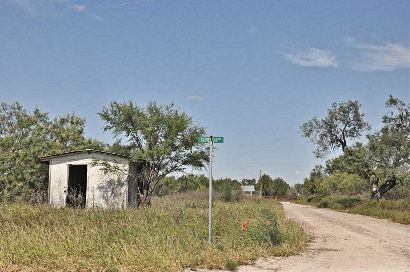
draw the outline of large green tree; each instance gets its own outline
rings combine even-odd
[[[409,182],[410,168],[410,105],[391,95],[386,102],[386,106],[388,110],[387,114],[383,116],[383,126],[381,130],[368,136],[369,141],[368,146],[373,162],[375,173],[373,180],[373,187],[372,198],[380,198],[399,183]]]
[[[21,104],[17,103],[10,104],[0,103],[0,201],[12,201],[20,199],[31,201],[44,201],[47,190],[47,178],[48,174],[47,167],[39,161],[39,156],[77,149],[101,147],[101,144],[84,136],[84,127],[85,121],[74,114],[67,114],[54,119],[50,119],[47,113],[43,112],[38,108],[34,108],[33,111],[27,111]]]
[[[106,122],[105,130],[112,132],[117,140],[117,142],[114,146],[115,150],[119,151],[129,156],[132,161],[143,166],[142,174],[139,180],[139,192],[145,196],[145,201],[149,202],[150,197],[156,190],[160,180],[171,173],[182,172],[188,167],[201,168],[206,165],[208,156],[206,147],[197,143],[197,138],[205,133],[204,128],[195,125],[191,117],[175,108],[174,104],[161,105],[151,102],[146,107],[142,107],[131,101],[123,103],[112,102],[99,113],[100,117]]]
[[[374,133],[367,135],[368,140],[367,144],[357,143],[353,146],[348,148],[342,155],[330,160],[326,161],[326,173],[331,174],[342,172],[358,175],[369,183],[368,189],[372,188],[372,198],[380,198],[398,184],[405,185],[409,182],[410,176],[409,171],[410,149],[410,106],[397,98],[390,96],[386,102],[387,112],[383,117],[383,127]]]
[[[366,131],[370,129],[370,127],[368,123],[364,121],[364,114],[360,112],[361,104],[357,101],[350,101],[339,103],[333,103],[329,109],[326,116],[322,119],[315,117],[305,123],[301,127],[303,136],[310,139],[316,146],[314,153],[316,157],[321,158],[325,157],[329,152],[340,148],[344,151],[346,151],[348,144],[348,140],[356,139],[362,135]]]
[[[357,175],[366,180],[370,181],[371,177],[375,175],[375,168],[374,161],[369,151],[369,147],[367,144],[357,143],[356,144],[347,149],[343,154],[335,158],[326,161],[326,168],[325,170],[327,174],[334,174],[338,172],[344,172],[349,174],[353,174]]]
[[[269,175],[265,174],[261,176],[261,178],[259,183],[255,186],[257,191],[261,188],[259,187],[262,186],[262,195],[265,196],[281,196],[286,195],[290,187],[285,180],[279,177],[272,179]]]

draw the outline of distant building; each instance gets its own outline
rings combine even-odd
[[[253,195],[253,193],[255,190],[254,185],[242,185],[241,188],[242,192],[245,194]]]
[[[127,157],[122,155],[100,151],[87,149],[83,150],[63,153],[49,156],[40,157],[41,161],[49,165],[48,198],[49,204],[59,207],[72,206],[107,208],[123,208],[127,206],[137,204],[138,189],[138,185],[135,179],[129,179],[129,174],[136,176],[137,172],[137,168],[135,164],[131,163]],[[123,169],[123,173],[119,174],[105,173],[100,166],[92,166],[91,163],[96,160],[104,161],[117,166]]]

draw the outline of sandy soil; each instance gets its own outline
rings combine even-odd
[[[282,271],[292,272],[301,271],[313,271],[317,272],[326,271],[373,271],[410,271],[410,226],[394,223],[387,220],[377,219],[369,217],[333,211],[328,209],[319,209],[314,207],[283,202],[283,206],[289,218],[296,220],[312,235],[313,239],[309,251],[301,255],[282,258],[259,259],[254,265],[241,266],[238,270],[243,272]]]

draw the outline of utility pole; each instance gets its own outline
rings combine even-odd
[[[263,187],[261,176],[262,178],[261,171],[260,169],[259,181],[260,185],[259,183],[260,193],[259,191],[260,197],[262,197],[262,185]]]
[[[212,220],[212,161],[213,141],[213,137],[212,134],[209,138],[209,148],[210,146],[209,155],[209,196],[208,221],[208,243],[211,244],[212,242],[211,236]]]

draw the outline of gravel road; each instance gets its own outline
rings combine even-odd
[[[333,211],[328,209],[321,209],[309,206],[283,202],[283,206],[289,218],[296,220],[311,234],[313,240],[308,251],[301,255],[284,258],[276,258],[260,259],[253,265],[241,266],[238,271],[247,272],[278,271],[296,272],[303,271],[344,271],[348,272],[373,271],[410,271],[410,226],[391,222],[387,220],[378,219],[364,216]]]

